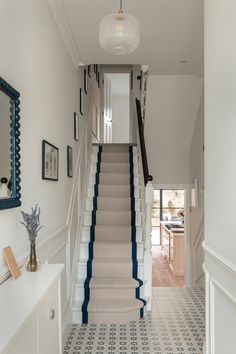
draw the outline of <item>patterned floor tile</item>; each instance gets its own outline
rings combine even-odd
[[[148,313],[144,320],[132,322],[126,324],[72,325],[71,329],[69,333],[63,354],[201,354],[204,338],[205,329],[204,322],[204,293],[203,289],[178,288],[159,288],[153,288],[152,312]]]

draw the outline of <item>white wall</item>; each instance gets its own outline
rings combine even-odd
[[[190,150],[190,176],[189,180],[190,188],[193,186],[193,182],[194,178],[198,178],[198,208],[192,207],[190,213],[190,230],[191,246],[193,257],[192,256],[193,268],[193,286],[198,287],[203,287],[205,283],[203,267],[204,258],[203,253],[202,243],[204,239],[204,147],[204,96],[202,92],[202,95],[197,118],[195,124]]]
[[[140,81],[136,78],[140,75],[141,69],[141,65],[134,65],[132,66],[133,78],[133,87],[131,87],[130,108],[130,142],[135,143],[137,143],[137,132],[138,134],[137,127],[137,120],[136,101],[135,103],[136,98],[141,99]]]
[[[176,76],[162,76],[150,75],[148,80],[147,95],[147,105],[145,123],[145,136],[148,160],[149,164],[149,170],[154,179],[154,184],[188,184],[189,180],[189,153],[192,135],[197,114],[202,91],[202,79],[195,76],[188,75]]]
[[[236,340],[235,332],[236,314],[236,289],[235,285],[236,269],[236,237],[235,233],[236,165],[235,161],[236,151],[236,141],[235,137],[236,127],[236,101],[235,97],[236,89],[236,48],[235,41],[236,23],[235,19],[236,7],[236,0],[205,0],[205,139],[206,143],[205,156],[205,219],[207,298],[207,353],[218,354],[224,352],[228,354],[235,354]]]
[[[21,93],[21,182],[22,204],[21,208],[0,211],[0,249],[6,246],[11,246],[18,262],[23,262],[29,253],[29,243],[25,229],[20,223],[21,218],[20,210],[29,211],[37,202],[41,208],[41,223],[45,226],[39,233],[37,241],[39,261],[61,262],[66,264],[66,270],[63,275],[62,284],[62,296],[63,310],[66,306],[71,286],[70,282],[76,239],[82,215],[82,199],[84,187],[86,180],[85,175],[90,151],[92,111],[97,104],[99,110],[100,95],[94,76],[88,81],[92,91],[90,95],[85,95],[84,116],[79,115],[79,90],[83,85],[83,68],[76,71],[66,51],[64,44],[52,17],[47,0],[22,0],[21,2],[9,1],[0,3],[0,28],[1,58],[0,75]],[[42,180],[41,175],[42,164],[41,157],[41,149],[42,139],[46,139],[59,148],[59,182]],[[71,145],[73,149],[74,178],[67,177],[66,145]],[[74,142],[73,113],[78,112],[80,133],[79,142]],[[7,267],[0,251],[0,280],[7,272]]]
[[[130,133],[129,132],[130,124],[129,120],[130,110],[130,96],[128,95],[112,95],[112,143],[128,143],[129,141],[129,137]]]

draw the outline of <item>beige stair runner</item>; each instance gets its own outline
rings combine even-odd
[[[82,319],[83,323],[119,323],[136,320],[143,316],[144,308],[146,301],[140,298],[140,288],[142,285],[142,281],[138,279],[138,269],[136,235],[135,216],[136,218],[133,178],[133,147],[126,145],[104,145],[99,147],[96,179],[96,183],[94,187],[95,195],[93,201],[94,208],[92,212],[92,224],[90,228],[89,257],[87,264],[87,277],[84,284],[84,299],[82,307]]]

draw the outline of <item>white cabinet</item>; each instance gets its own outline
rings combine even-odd
[[[37,337],[37,312],[32,315],[30,319],[29,318],[22,329],[16,337],[12,339],[8,346],[8,349],[3,353],[10,354],[27,354],[38,353],[37,351],[38,346]]]
[[[49,265],[43,265],[39,272],[31,273],[24,271],[21,277],[16,280],[10,279],[0,286],[0,354],[61,354],[61,314],[60,291],[60,275],[65,265],[57,265],[51,264]]]
[[[59,339],[60,325],[59,311],[58,292],[58,284],[56,283],[52,288],[46,298],[42,302],[39,308],[38,315],[38,320],[39,342],[39,354],[56,354],[60,353],[59,349],[60,337]]]

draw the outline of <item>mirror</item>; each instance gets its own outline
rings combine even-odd
[[[19,114],[20,110],[19,106],[20,102],[19,98],[20,94],[10,85],[0,77],[0,209],[4,209],[16,207],[21,205],[20,198],[20,138],[19,140],[20,133],[19,129],[21,127],[19,122],[20,118]]]

